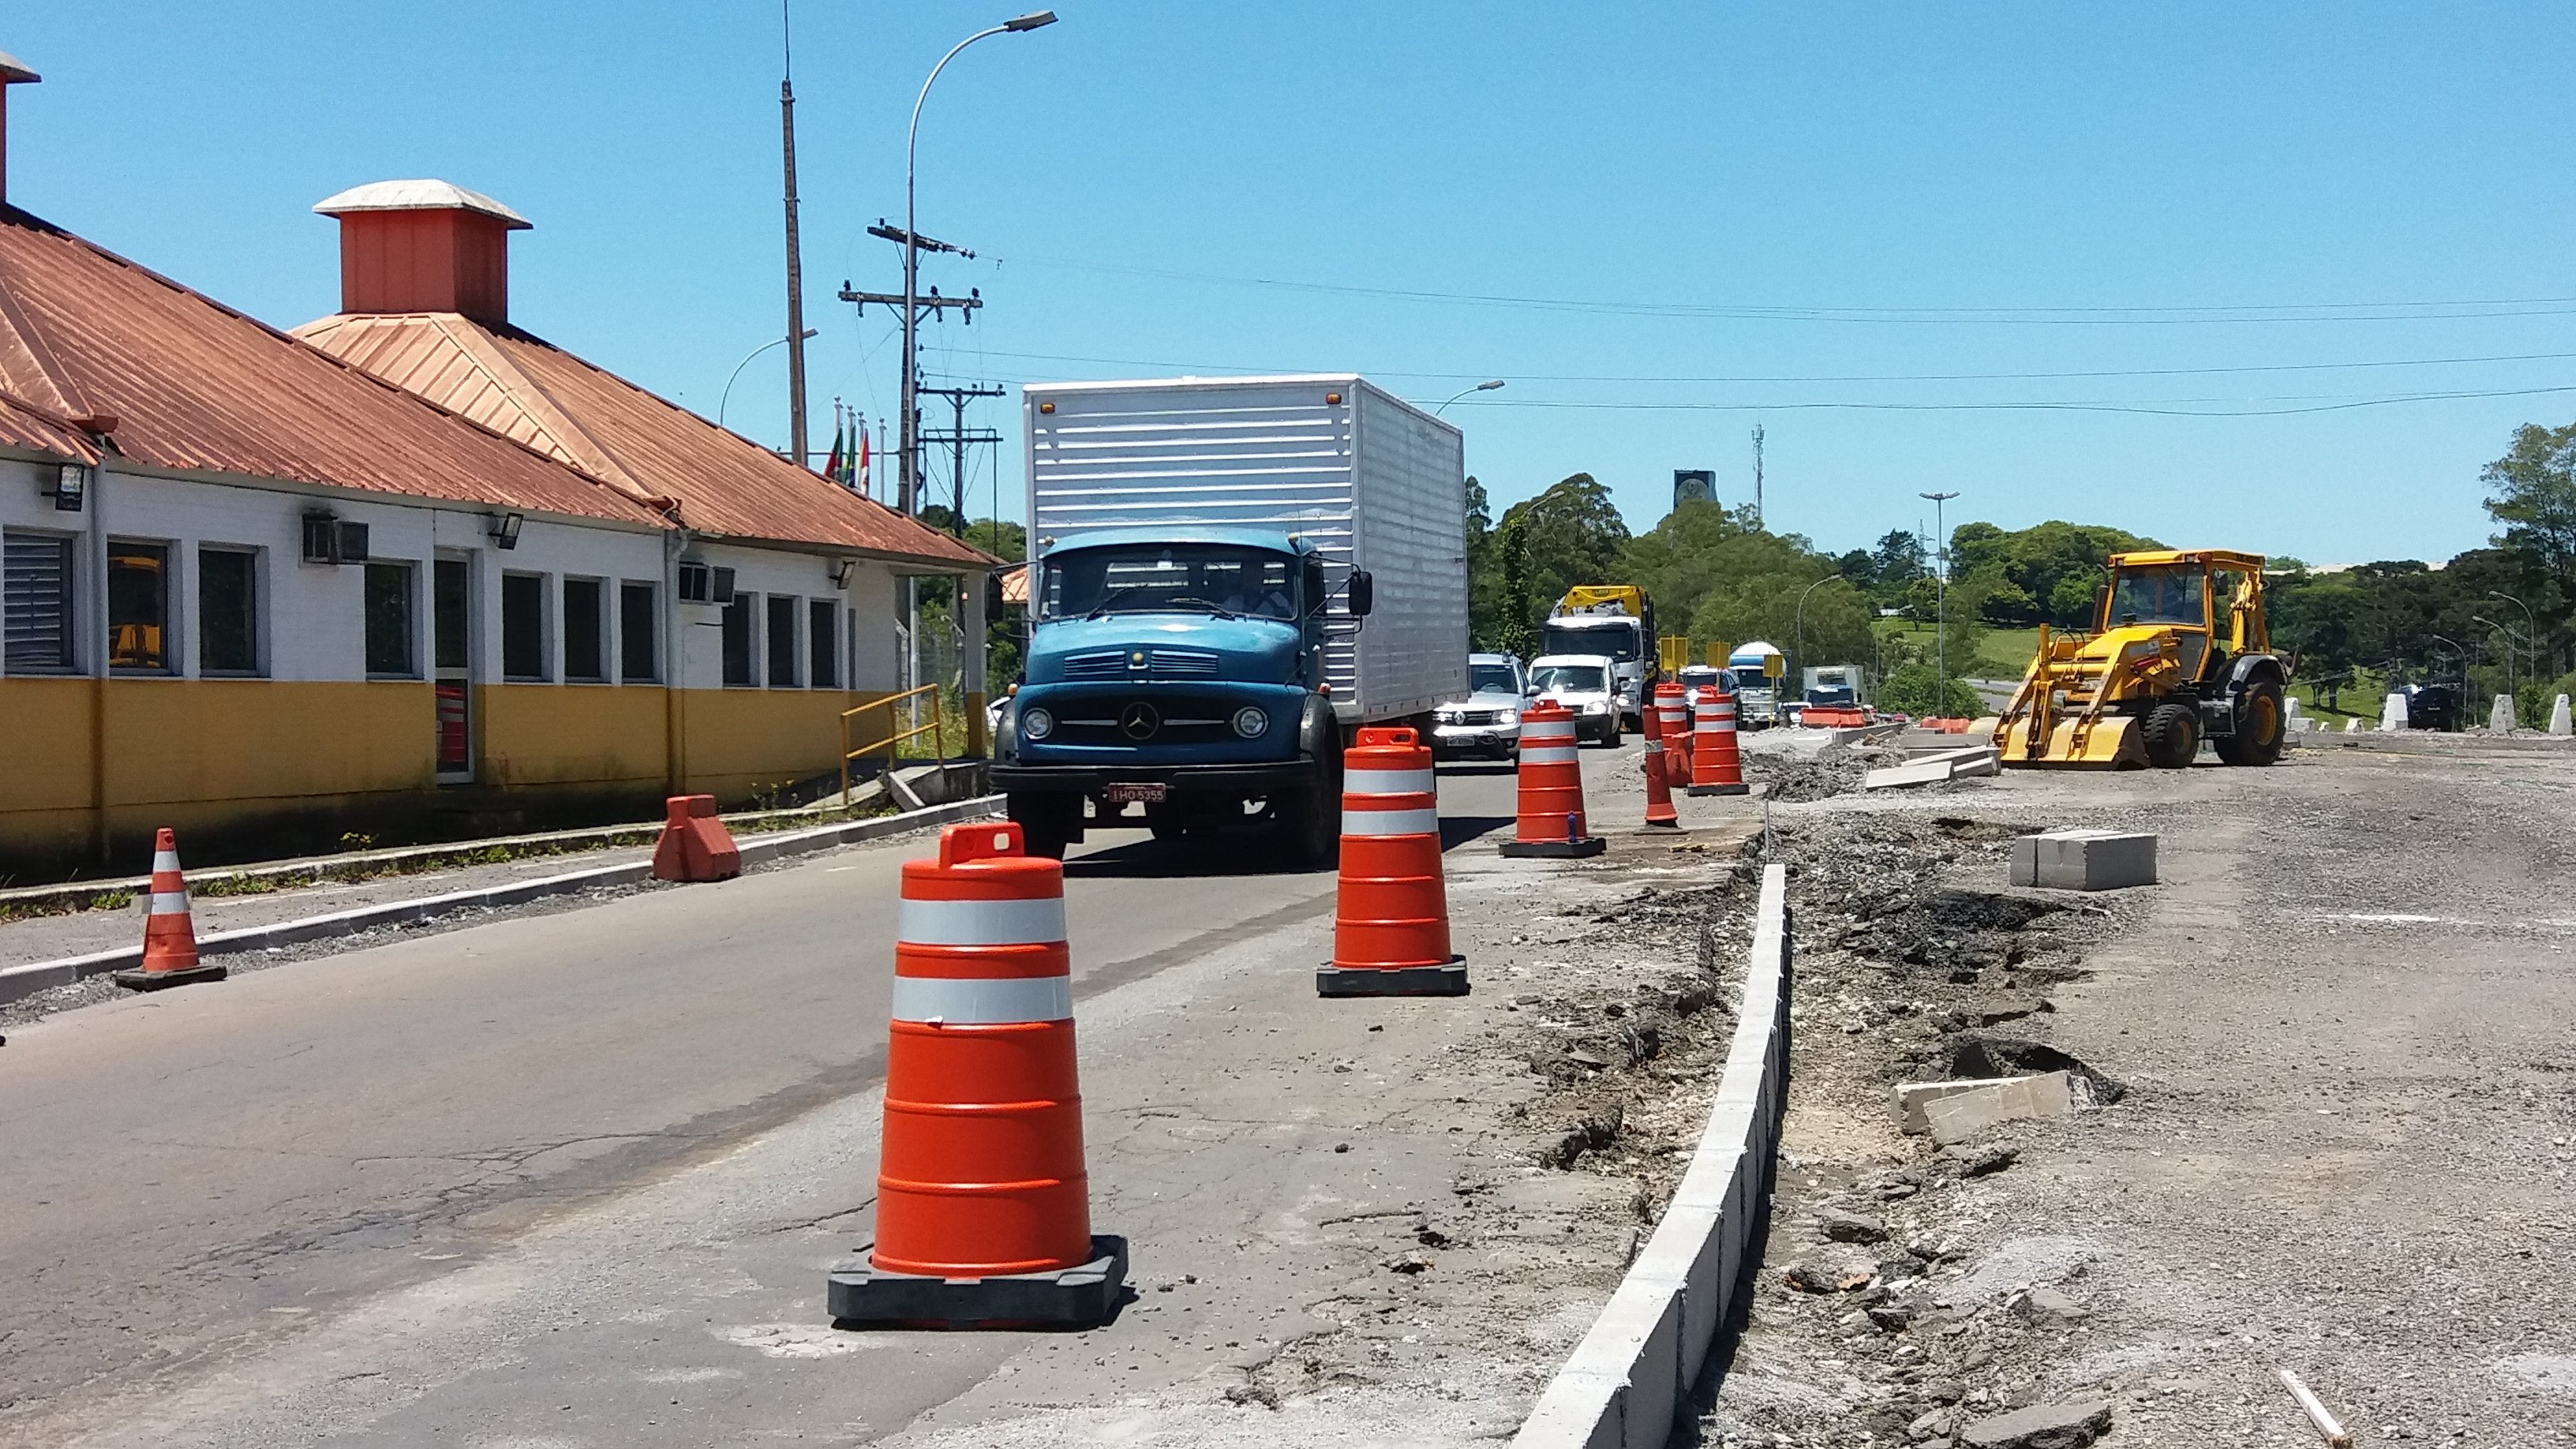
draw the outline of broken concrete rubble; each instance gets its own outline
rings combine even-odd
[[[1970,1423],[1960,1430],[1957,1441],[1961,1449],[2084,1449],[2111,1428],[2113,1407],[2109,1401],[2096,1400],[2062,1404],[2035,1405]]]
[[[2156,884],[2156,835],[2095,829],[2067,829],[2028,835],[2014,841],[2009,880],[2017,886],[2088,891],[2109,890]]]

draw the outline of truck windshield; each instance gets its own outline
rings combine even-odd
[[[2163,566],[2120,569],[2110,603],[2110,625],[2114,628],[2127,623],[2162,624],[2202,627],[2207,624],[2202,571],[2194,565]]]
[[[1470,664],[1470,693],[1492,692],[1508,694],[1517,693],[1514,670],[1508,665],[1496,664]]]
[[[1560,665],[1541,665],[1532,671],[1530,686],[1534,693],[1560,692],[1569,693],[1597,693],[1606,690],[1602,669],[1596,665]]]
[[[1079,549],[1045,560],[1039,613],[1049,619],[1113,613],[1190,612],[1255,616],[1281,620],[1297,619],[1297,561],[1286,555],[1223,545],[1170,544]]]
[[[1549,621],[1543,627],[1544,652],[1606,655],[1622,663],[1642,658],[1641,629],[1637,621],[1629,618],[1607,618],[1588,625],[1568,620]]]

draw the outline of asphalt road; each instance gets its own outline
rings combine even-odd
[[[556,1238],[537,1298],[573,1308],[545,1334],[666,1315],[691,1248],[848,1220],[872,1162],[876,1085],[883,1061],[897,867],[922,849],[913,841],[838,851],[753,877],[280,965],[226,982],[69,1011],[12,1032],[0,1055],[0,1269],[0,1444],[411,1442],[566,1444],[609,1440],[528,1434],[537,1408],[574,1416],[575,1388],[623,1401],[616,1432],[656,1440],[628,1378],[588,1382],[574,1337],[544,1361],[526,1343],[529,1244]],[[1276,874],[1253,843],[1182,856],[1126,831],[1097,835],[1067,866],[1077,1000],[1119,1004],[1084,1013],[1087,1091],[1094,1057],[1120,1062],[1120,1033],[1170,1029],[1150,988],[1161,977],[1310,960],[1330,922],[1330,873]],[[875,1437],[964,1392],[1008,1359],[1008,1340],[964,1339],[933,1354],[870,1335],[834,1335],[816,1316],[724,1329],[769,1362],[870,1350],[883,1361],[816,1409],[819,1438]],[[1443,771],[1443,815],[1453,845],[1509,823],[1513,783],[1507,771]],[[803,1240],[768,1266],[698,1261],[692,1302],[775,1272],[819,1300]],[[705,1414],[685,1442],[734,1442],[695,1368],[669,1367],[672,1410]],[[398,1383],[403,1343],[472,1320],[474,1334],[447,1332],[434,1382]],[[762,1434],[786,1434],[805,1409],[767,1404]],[[1590,754],[1591,774],[1634,765],[1633,748]],[[804,1152],[812,1186],[774,1161]],[[756,1142],[768,1167],[736,1171]]]

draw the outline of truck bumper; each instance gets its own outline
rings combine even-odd
[[[1257,797],[1302,787],[1314,779],[1314,762],[1302,758],[1297,760],[1240,764],[1116,765],[992,765],[989,772],[992,788],[1007,793],[1095,794],[1111,784],[1165,784],[1178,793]]]

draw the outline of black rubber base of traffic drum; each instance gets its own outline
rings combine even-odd
[[[1398,996],[1462,996],[1470,993],[1464,955],[1457,955],[1445,966],[1369,969],[1320,968],[1317,973],[1317,990],[1322,997]]]
[[[134,990],[151,991],[188,984],[226,979],[229,968],[220,964],[201,964],[195,967],[161,971],[146,971],[138,968],[114,972],[111,977],[117,984]]]
[[[1748,785],[1739,783],[1730,785],[1714,785],[1710,786],[1694,785],[1685,787],[1687,794],[1694,797],[1705,796],[1740,796],[1748,793]]]
[[[1497,847],[1502,856],[1529,858],[1580,858],[1601,854],[1606,848],[1606,839],[1602,837],[1587,837],[1578,841],[1504,841]]]
[[[1119,1303],[1128,1269],[1128,1244],[1122,1236],[1096,1235],[1091,1238],[1092,1260],[1076,1267],[1052,1272],[965,1279],[949,1279],[883,1272],[863,1262],[832,1272],[827,1279],[827,1307],[836,1324],[872,1324],[944,1329],[1040,1327],[1088,1327],[1106,1320]]]

